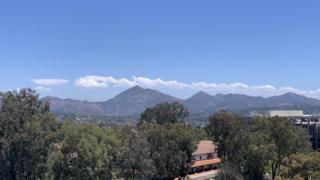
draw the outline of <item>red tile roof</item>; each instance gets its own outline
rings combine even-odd
[[[194,151],[192,155],[195,155],[206,154],[215,152],[216,148],[216,146],[213,141],[207,140],[203,140],[198,143],[196,151],[195,152]]]
[[[191,167],[198,167],[207,165],[216,164],[220,163],[221,161],[221,159],[219,158],[213,158],[215,159],[211,159],[196,161],[194,162]]]

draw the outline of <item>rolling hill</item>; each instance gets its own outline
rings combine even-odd
[[[146,109],[146,108],[155,106],[157,104],[167,102],[179,102],[186,106],[190,112],[194,114],[209,113],[215,112],[222,109],[238,112],[246,113],[252,110],[288,109],[301,109],[307,111],[320,111],[320,100],[307,97],[292,93],[288,93],[278,96],[274,96],[266,98],[239,94],[221,94],[213,95],[203,92],[198,92],[188,99],[184,100],[151,89],[147,89],[137,86],[135,86],[117,95],[109,100],[101,102],[93,102],[69,99],[62,99],[55,97],[46,97],[41,100],[50,102],[52,112],[59,115],[68,114],[72,114],[80,116],[90,115],[91,116],[134,116],[138,115]]]
[[[158,91],[149,89],[145,89],[138,86],[129,89],[123,92],[111,99],[107,101],[101,103],[101,104],[107,115],[114,116],[119,116],[138,115],[142,112],[148,107],[152,107],[160,103],[167,102],[169,102],[182,101],[182,100],[166,94],[164,94]]]

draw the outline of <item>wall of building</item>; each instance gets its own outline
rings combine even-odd
[[[208,159],[208,155],[206,154],[200,154],[202,155],[197,155],[193,156],[193,159],[197,161],[199,160],[203,160]]]
[[[302,117],[304,115],[302,110],[273,110],[269,112],[269,117],[279,116],[282,117]]]
[[[304,116],[304,114],[302,110],[273,110],[269,111],[253,111],[250,113],[250,117],[256,117],[254,116],[265,117],[272,117],[276,116],[285,117],[300,117]]]
[[[193,160],[197,161],[200,160],[204,160],[212,158],[217,158],[218,157],[216,152],[208,154],[195,155],[193,156]],[[210,156],[212,157],[209,157]]]

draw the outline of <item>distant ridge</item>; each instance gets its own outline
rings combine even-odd
[[[123,92],[111,99],[102,103],[104,109],[107,114],[113,116],[120,116],[137,115],[144,111],[146,108],[155,106],[155,105],[160,103],[169,102],[182,101],[182,100],[155,90],[149,89],[145,89],[139,86],[135,86]]]
[[[60,115],[72,114],[80,116],[92,115],[95,116],[106,116],[105,111],[101,105],[99,103],[93,102],[84,101],[80,100],[66,99],[57,98],[57,97],[48,96],[44,98],[42,98],[42,101],[46,101],[49,102],[50,106],[50,110],[55,114]]]
[[[189,111],[197,113],[202,113],[210,111],[211,108],[216,106],[218,102],[217,101],[216,97],[213,96],[208,94],[208,93],[201,91],[200,91],[184,101],[184,104],[187,108],[188,106]]]
[[[269,97],[268,98],[244,95],[240,94],[218,94],[214,96],[202,91],[197,93],[185,100],[180,99],[160,92],[155,90],[143,88],[139,86],[134,86],[119,94],[109,100],[102,102],[93,102],[69,99],[62,99],[55,97],[49,96],[42,99],[44,101],[49,101],[51,106],[51,111],[58,115],[72,114],[80,116],[90,115],[91,116],[129,116],[138,115],[146,109],[146,108],[155,106],[157,104],[167,102],[179,102],[186,106],[192,114],[212,113],[222,109],[238,112],[247,113],[252,110],[288,109],[301,109],[307,111],[305,112],[312,111],[320,112],[320,100],[315,99],[292,93],[287,93],[282,95]]]

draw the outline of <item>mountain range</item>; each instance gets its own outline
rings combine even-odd
[[[278,96],[274,96],[266,98],[262,97],[250,96],[239,94],[223,94],[211,95],[205,92],[199,92],[187,99],[180,99],[151,89],[147,89],[137,86],[135,86],[117,95],[109,100],[101,102],[92,102],[80,100],[69,99],[65,99],[49,96],[42,98],[43,101],[48,101],[52,112],[58,115],[62,115],[71,114],[79,116],[134,116],[138,115],[148,107],[152,107],[160,103],[169,102],[179,102],[186,106],[191,113],[192,114],[208,114],[224,109],[236,112],[247,113],[253,110],[289,109],[301,109],[307,112],[320,112],[320,100],[307,97],[292,93],[288,93]]]

